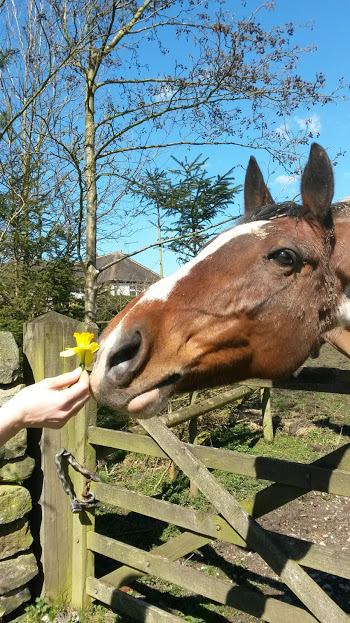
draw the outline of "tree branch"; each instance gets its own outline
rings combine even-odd
[[[191,233],[166,239],[162,241],[158,241],[150,244],[142,248],[130,253],[124,254],[122,258],[119,258],[114,261],[107,264],[98,270],[99,274],[118,263],[122,261],[126,258],[132,257],[151,248],[162,246],[175,241],[185,239],[192,236],[192,231]],[[202,229],[197,232],[199,234],[236,220],[241,217],[237,216],[238,217],[230,217],[230,218]]]

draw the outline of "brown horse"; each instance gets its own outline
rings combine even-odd
[[[350,326],[350,301],[349,296],[350,274],[350,203],[331,204],[334,184],[332,166],[324,150],[314,143],[301,182],[302,205],[289,202],[274,204],[255,159],[251,158],[246,174],[245,195],[245,215],[235,227],[221,234],[206,246],[198,256],[182,267],[175,274],[160,281],[133,301],[109,323],[101,338],[101,347],[91,378],[92,390],[98,401],[116,408],[134,413],[140,418],[154,416],[165,404],[172,393],[237,382],[251,377],[277,379],[291,375],[325,339],[335,344],[350,334],[340,328]]]

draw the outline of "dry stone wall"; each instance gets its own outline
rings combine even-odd
[[[32,507],[31,497],[25,486],[25,481],[31,474],[34,468],[34,460],[27,455],[27,430],[22,430],[4,445],[0,447],[0,618],[14,611],[25,602],[30,599],[30,594],[27,584],[38,572],[36,560],[30,548],[33,540],[30,531],[27,516]],[[19,391],[24,386],[18,383],[19,351],[12,334],[8,332],[0,332],[0,407]]]

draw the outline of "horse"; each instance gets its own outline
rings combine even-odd
[[[245,214],[234,227],[220,234],[206,245],[197,256],[184,265],[173,275],[162,279],[136,298],[108,324],[101,337],[101,344],[91,377],[92,393],[99,402],[134,415],[140,419],[154,416],[165,406],[169,397],[175,393],[235,383],[249,378],[278,379],[289,377],[325,340],[350,352],[350,256],[348,244],[350,237],[350,202],[332,204],[334,189],[333,167],[325,151],[319,144],[313,143],[301,180],[301,205],[292,202],[274,203],[255,158],[250,158],[245,180]]]

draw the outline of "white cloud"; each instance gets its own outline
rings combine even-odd
[[[290,139],[290,128],[288,124],[284,124],[279,126],[275,129],[275,133],[279,135],[282,138],[288,140]]]
[[[285,174],[282,174],[277,177],[274,181],[274,183],[284,187],[299,181],[299,176],[297,175],[291,175],[289,176]]]
[[[315,135],[320,133],[322,128],[321,120],[319,115],[315,114],[310,117],[304,118],[300,118],[296,117],[295,120],[301,130],[306,130],[311,133]]]
[[[171,99],[176,92],[175,86],[174,85],[170,85],[164,84],[158,94],[154,97],[154,101],[166,101]]]

